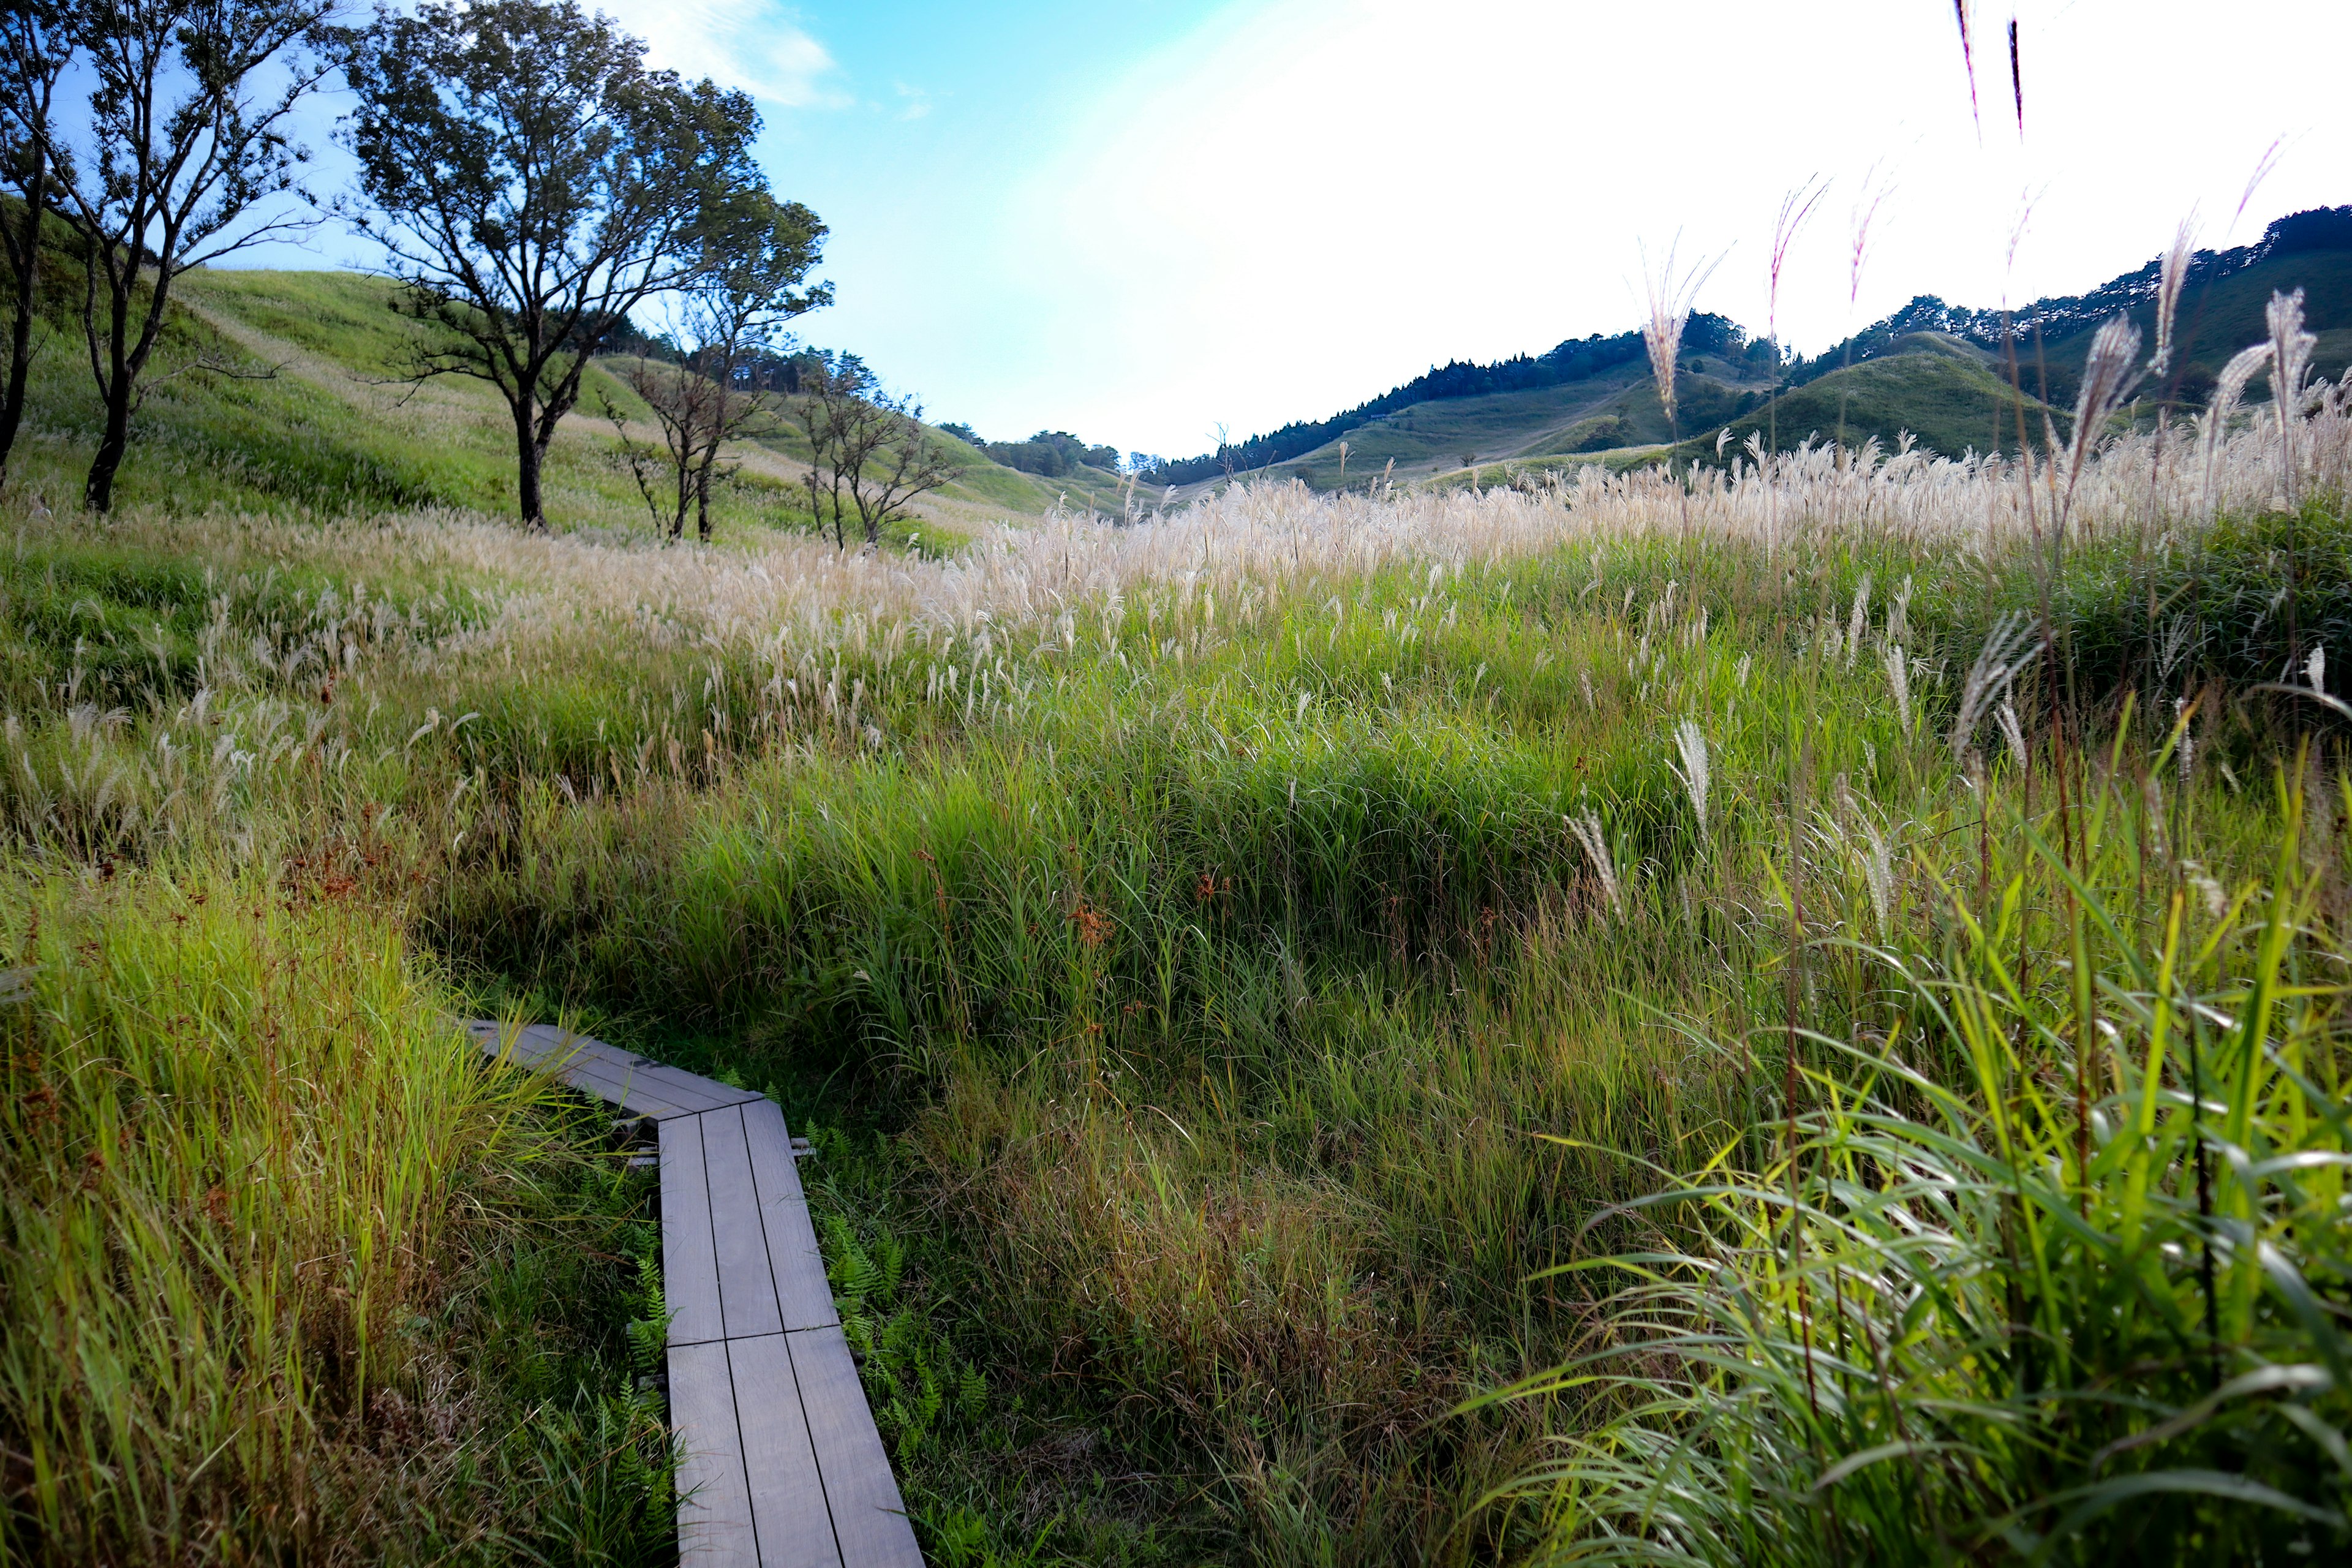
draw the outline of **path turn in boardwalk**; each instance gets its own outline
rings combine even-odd
[[[782,1112],[770,1100],[542,1024],[509,1031],[478,1021],[467,1029],[492,1057],[546,1071],[657,1125],[664,1294],[671,1317],[667,1352],[670,1412],[684,1450],[678,1476],[680,1561],[690,1568],[919,1568],[921,1557],[838,1321]]]

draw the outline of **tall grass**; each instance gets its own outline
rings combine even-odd
[[[1553,1539],[1552,1490],[1513,1486],[1558,1435],[1599,1430],[1630,1398],[1585,1384],[1449,1414],[1604,1342],[1612,1276],[1548,1269],[1636,1247],[1706,1255],[1699,1211],[1638,1205],[1707,1166],[1774,1182],[1837,1089],[1926,1115],[1924,1094],[1835,1047],[1885,1039],[1927,1082],[1973,1093],[1904,986],[1973,952],[1946,885],[1979,911],[2019,886],[2013,922],[1985,917],[2034,1007],[2079,1020],[2070,905],[2023,831],[2041,833],[2145,948],[2165,894],[2273,865],[2280,820],[2257,787],[2315,700],[2246,690],[2308,663],[2346,592],[2343,409],[2325,399],[2295,430],[2300,510],[2285,515],[2276,431],[2221,429],[2205,452],[2125,436],[2071,467],[1809,449],[1675,478],[1599,472],[1522,490],[1317,499],[1292,486],[1247,487],[1128,529],[1069,516],[984,531],[954,555],[843,554],[773,534],[688,552],[604,535],[531,538],[450,511],[311,521],[131,511],[100,531],[26,511],[2,552],[0,818],[17,897],[88,898],[167,943],[206,886],[299,926],[304,1008],[348,1011],[371,992],[320,956],[344,921],[404,965],[540,1013],[578,1007],[601,1032],[777,1091],[826,1153],[810,1179],[925,1544],[952,1561],[1453,1562],[1512,1557]],[[438,1123],[505,1130],[448,1149],[399,1233],[367,1241],[371,1305],[415,1294],[437,1362],[329,1292],[358,1262],[278,1277],[313,1413],[282,1451],[388,1519],[552,1520],[618,1556],[647,1531],[643,1415],[627,1398],[631,1211],[579,1150],[443,1061]],[[558,1434],[446,1450],[372,1408],[383,1387],[419,1410],[443,1361],[497,1431]],[[2063,1034],[2036,1047],[2057,1143],[2082,1136]],[[167,1512],[106,1500],[124,1557],[176,1552]],[[2074,738],[2140,693],[2120,763],[2087,765]],[[2130,830],[2085,838],[2084,780],[2138,813]],[[2008,647],[1970,687],[1990,631],[2043,623],[2051,658]],[[112,1472],[60,1468],[57,1508],[99,1510]],[[203,1493],[226,1472],[161,1447],[152,1471]],[[572,1276],[539,1242],[612,1227]],[[2090,701],[2053,729],[2053,686],[2070,666]],[[2272,606],[2283,552],[2298,564],[2294,620]],[[72,945],[47,951],[43,985],[89,968]],[[162,1401],[167,1370],[142,1360],[121,1385]],[[565,1475],[606,1501],[535,1504]],[[245,1405],[257,1466],[277,1406]],[[2045,532],[2065,487],[2074,497],[2063,552]],[[132,1189],[100,1186],[102,1215],[139,1213]],[[378,1475],[433,1478],[436,1510]],[[2194,720],[2169,762],[2154,758],[2179,710]],[[351,1125],[376,1124],[362,1073]],[[155,889],[156,916],[108,888]]]
[[[1673,1244],[1608,1259],[1634,1281],[1611,1299],[1603,1344],[1521,1393],[1597,1392],[1620,1413],[1528,1478],[1554,1518],[1549,1561],[1936,1563],[2000,1559],[2236,1563],[2331,1557],[2347,1546],[2344,1169],[2352,1164],[2337,1010],[2343,949],[2333,921],[2344,868],[2340,835],[2312,824],[2299,773],[2280,785],[2271,872],[2229,897],[2158,853],[2154,887],[2130,837],[2165,835],[2119,772],[2105,778],[2072,855],[2012,817],[2032,851],[1988,903],[1939,878],[1941,948],[1856,952],[1882,973],[1881,1028],[1825,1046],[1783,1139],[1751,1166],[1733,1150],[1643,1201]],[[2035,938],[2036,909],[2074,930],[2071,959]]]
[[[7,1479],[0,1540],[12,1562],[501,1559],[536,1545],[628,1555],[660,1544],[667,1460],[657,1420],[614,1386],[602,1400],[550,1358],[594,1356],[606,1306],[541,1300],[543,1289],[613,1289],[600,1269],[554,1262],[528,1227],[552,1222],[594,1247],[614,1248],[630,1205],[622,1188],[584,1163],[578,1131],[539,1083],[492,1078],[452,1036],[440,993],[415,978],[397,928],[350,900],[351,883],[274,888],[236,874],[85,874],[10,881],[0,922],[11,960],[0,1181],[0,1413]],[[541,1345],[496,1343],[478,1300],[504,1292],[509,1333],[538,1320],[560,1337]],[[571,1385],[587,1403],[528,1410]]]

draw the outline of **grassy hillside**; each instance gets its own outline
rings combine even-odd
[[[2314,374],[2335,378],[2352,362],[2352,253],[2305,253],[2264,260],[2206,287],[2190,288],[2184,296],[2179,320],[2181,387],[2189,401],[2199,401],[2226,361],[2241,349],[2268,338],[2265,310],[2273,293],[2305,290],[2306,327],[2320,337],[2314,356]],[[2076,395],[2080,368],[2087,355],[2090,333],[2084,332],[2042,345],[2039,359],[2047,363],[2053,395],[2071,405]],[[2153,309],[2145,307],[2128,312],[2153,342]],[[2029,385],[2040,367],[2028,363]]]
[[[1610,465],[1668,441],[1669,425],[1645,367],[1559,386],[1412,404],[1349,431],[1343,481],[1358,488],[1391,470],[1396,482],[1463,481],[1473,472],[1538,472],[1598,461]],[[1726,378],[1737,367],[1716,358],[1703,361],[1715,371],[1691,371],[1679,380],[1679,420],[1684,430],[1710,426],[1760,400],[1764,386]],[[1342,488],[1343,467],[1337,440],[1259,472],[1274,479],[1297,479],[1319,492]],[[1223,482],[1190,487],[1194,494]]]
[[[320,512],[440,506],[503,515],[514,507],[512,426],[491,389],[451,377],[414,387],[404,379],[418,330],[388,309],[389,285],[361,273],[206,269],[185,276],[120,487],[123,503],[178,508],[293,508]],[[99,409],[80,346],[74,279],[53,268],[27,421],[16,460],[20,478],[52,508],[77,502]],[[559,527],[647,527],[645,505],[614,459],[614,439],[603,411],[608,398],[626,415],[645,414],[609,361],[591,369],[579,406],[551,447],[545,479],[551,520]],[[965,465],[960,479],[919,508],[936,531],[995,515],[1037,515],[1058,504],[1117,507],[1115,475],[1050,484],[999,465],[942,434]],[[790,421],[744,446],[740,473],[720,496],[720,524],[729,530],[806,526],[799,483],[809,453],[805,436]]]
[[[1926,448],[1948,457],[1969,451],[2017,450],[2021,396],[1980,357],[1920,333],[1916,346],[1831,373],[1729,422],[1733,446],[1744,443],[1751,435],[1776,440],[1781,447],[1841,440],[1855,446],[1872,438],[1891,452],[1906,433]],[[2029,398],[2021,400],[2028,438],[2039,447],[2043,439],[2044,405]],[[1717,440],[1713,431],[1686,447],[1685,454],[1712,456]],[[2069,421],[2056,417],[2062,432]]]

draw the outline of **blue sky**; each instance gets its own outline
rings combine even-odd
[[[1982,124],[1971,118],[1949,0],[1134,0],[1114,5],[604,0],[664,64],[753,90],[768,116],[764,159],[780,191],[812,205],[833,226],[825,267],[840,302],[803,322],[810,342],[855,350],[930,412],[1008,439],[1044,426],[1173,456],[1203,449],[1220,422],[1238,435],[1334,412],[1453,356],[1492,358],[1633,324],[1645,252],[1722,258],[1698,302],[1762,330],[1773,215],[1788,187],[1818,174],[1832,188],[1790,258],[1777,309],[1784,340],[1814,349],[1924,291],[1978,306],[2086,288],[2157,253],[2193,206],[2208,245],[2245,242],[2281,212],[2352,201],[2352,156],[2339,73],[2300,65],[2352,58],[2352,8],[2332,0],[2237,0],[2225,10],[2168,0],[1970,0],[1980,38]],[[2015,129],[2000,37],[2018,19],[2026,81],[2026,132]],[[2279,161],[2232,226],[2248,177],[2274,141]],[[350,241],[322,233],[311,264],[363,258]]]

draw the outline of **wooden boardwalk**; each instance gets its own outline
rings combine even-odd
[[[478,1021],[467,1027],[492,1057],[546,1071],[657,1125],[664,1292],[671,1318],[667,1353],[670,1413],[684,1452],[678,1474],[680,1562],[691,1568],[919,1568],[921,1557],[837,1319],[783,1117],[772,1100],[542,1024],[508,1032]]]

